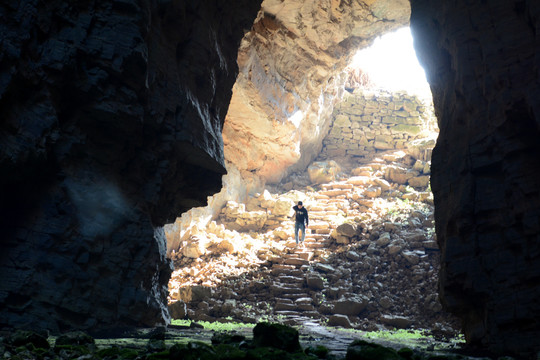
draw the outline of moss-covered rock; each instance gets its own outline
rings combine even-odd
[[[148,342],[146,347],[147,351],[152,352],[160,352],[165,350],[166,348],[166,346],[164,340],[154,339],[150,339]]]
[[[304,352],[308,355],[313,355],[320,359],[326,359],[329,353],[329,349],[322,345],[318,345],[314,347],[310,347],[306,348]]]
[[[53,351],[62,358],[72,359],[91,354],[93,352],[93,348],[85,345],[56,345]]]
[[[166,350],[162,351],[154,353],[147,355],[146,359],[149,360],[169,360],[170,358],[170,354],[169,350]]]
[[[412,349],[408,348],[403,348],[398,351],[398,355],[407,360],[412,360],[414,355],[414,353]]]
[[[14,347],[25,346],[28,344],[32,344],[36,348],[50,349],[50,345],[45,334],[40,334],[35,332],[23,330],[18,330],[13,334],[5,338],[3,343]]]
[[[296,352],[301,351],[299,340],[299,334],[297,330],[288,326],[274,323],[264,322],[257,324],[253,330],[253,347],[270,347],[287,351],[288,352]]]
[[[246,360],[288,360],[293,359],[292,354],[280,349],[273,347],[255,347],[254,349],[250,349],[246,355]]]
[[[200,342],[191,342],[186,345],[180,344],[176,344],[172,346],[169,350],[169,355],[171,360],[213,360],[219,358],[216,352],[213,347],[207,344]]]
[[[93,337],[83,332],[79,331],[72,332],[66,333],[60,336],[56,339],[55,346],[66,345],[95,345],[95,341]]]
[[[348,347],[346,355],[346,360],[403,360],[394,349],[389,348],[376,344],[367,342],[363,340],[356,340]]]
[[[97,357],[104,359],[117,359],[128,360],[137,358],[139,356],[139,352],[137,350],[133,349],[120,348],[116,347],[110,347],[112,348],[107,348],[97,351]]]
[[[242,360],[246,359],[247,354],[244,350],[237,348],[239,347],[234,345],[228,344],[217,344],[214,348],[217,355],[220,360]]]
[[[222,332],[217,332],[215,333],[214,333],[211,339],[212,344],[216,345],[219,344],[235,344],[239,345],[246,341],[246,340],[245,336],[238,334]]]

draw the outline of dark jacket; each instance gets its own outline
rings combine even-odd
[[[298,207],[296,204],[293,208],[293,209],[295,212],[295,216],[296,222],[301,223],[305,223],[306,227],[307,226],[309,221],[308,217],[308,213],[305,207],[299,208]]]

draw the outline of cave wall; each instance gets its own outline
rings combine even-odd
[[[264,0],[251,30],[243,38],[238,53],[239,74],[233,89],[233,94],[223,128],[225,162],[228,173],[223,179],[224,185],[222,191],[208,199],[208,206],[195,209],[179,216],[174,223],[166,227],[168,250],[177,249],[181,241],[196,233],[199,228],[204,228],[211,219],[217,217],[221,209],[229,200],[245,202],[249,196],[261,191],[266,183],[278,183],[292,172],[305,170],[322,149],[322,142],[328,131],[334,106],[344,94],[344,85],[349,76],[344,70],[357,50],[370,45],[378,36],[407,25],[410,15],[410,5],[408,0],[375,0],[352,2],[329,0]]]
[[[128,0],[105,2],[80,2],[17,0],[0,4],[0,128],[0,229],[1,233],[0,266],[0,326],[51,330],[55,332],[76,329],[96,331],[133,326],[151,326],[168,321],[166,289],[172,266],[165,256],[166,246],[163,225],[191,207],[204,204],[207,196],[220,190],[222,176],[225,172],[221,130],[238,70],[237,51],[242,36],[250,27],[260,7],[258,1],[176,1]]]
[[[433,155],[431,184],[434,194],[437,238],[442,252],[442,266],[440,274],[440,294],[444,307],[462,318],[464,331],[468,342],[497,352],[510,351],[529,355],[540,350],[540,301],[540,136],[540,3],[536,1],[461,1],[446,2],[423,0],[411,0],[411,26],[417,51],[431,87],[440,133]]]
[[[330,159],[344,157],[350,157],[365,158],[376,153],[391,150],[405,150],[418,140],[431,136],[436,137],[436,119],[432,113],[432,104],[426,99],[422,99],[415,95],[411,95],[405,92],[393,92],[378,90],[373,91],[356,89],[353,94],[346,94],[340,103],[336,104],[332,117],[329,132],[323,141],[323,147],[318,157],[320,159]]]
[[[256,18],[252,29],[242,40],[238,60],[240,70],[223,130],[226,160],[238,169],[245,178],[256,176],[268,183],[276,183],[292,172],[305,169],[321,150],[322,140],[327,133],[333,107],[343,94],[346,75],[343,71],[357,50],[368,46],[380,35],[407,25],[410,15],[410,6],[408,0],[375,0],[352,2],[329,0],[264,0],[260,14]]]

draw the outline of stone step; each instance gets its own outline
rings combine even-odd
[[[283,260],[283,264],[297,266],[308,265],[309,263],[310,262],[306,260],[299,257],[288,257]]]
[[[295,311],[297,308],[298,307],[294,304],[281,303],[277,303],[274,307],[274,312],[289,311]]]
[[[299,287],[293,287],[288,284],[289,286],[273,284],[269,286],[273,294],[278,295],[283,298],[298,299],[296,298],[304,297],[308,296],[303,288]]]
[[[329,235],[332,231],[329,224],[328,228],[322,229],[317,229],[315,233],[317,235]]]
[[[310,234],[306,236],[305,241],[312,242],[316,242],[324,239],[328,237],[327,235],[323,234]]]
[[[320,196],[321,195],[325,195],[329,197],[336,197],[346,195],[352,191],[350,190],[343,190],[337,189],[333,189],[331,190],[327,190],[319,191]]]
[[[304,279],[303,277],[299,277],[281,274],[276,277],[276,280],[282,283],[293,284],[302,284],[304,283]]]
[[[312,243],[306,244],[306,248],[309,249],[319,249],[326,248],[327,246],[325,243],[321,242],[314,242],[316,243]]]
[[[313,256],[313,252],[302,250],[304,251],[298,252],[296,252],[295,255],[304,260],[309,261],[310,261]],[[306,249],[308,246],[308,244],[305,244]],[[314,244],[309,244],[310,246]]]
[[[296,308],[302,311],[306,311],[315,312],[315,309],[313,305],[307,304],[298,304],[297,303]]]
[[[278,269],[280,268],[274,269],[273,266],[271,272],[273,276],[281,274],[291,276],[304,276],[304,275],[303,271],[295,267],[292,268],[294,269]]]

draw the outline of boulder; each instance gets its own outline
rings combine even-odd
[[[294,211],[292,208],[295,204],[292,200],[282,197],[280,197],[275,203],[273,208],[272,213],[275,216],[283,216],[290,217],[292,216]]]
[[[260,202],[260,206],[267,209],[272,209],[275,205],[275,201],[276,201],[272,196],[269,191],[265,189],[258,199]]]
[[[383,247],[389,244],[391,240],[390,233],[386,232],[385,232],[381,234],[377,240],[376,243],[379,247]]]
[[[407,184],[408,180],[418,175],[418,172],[410,170],[406,168],[399,166],[395,165],[391,165],[386,168],[384,176],[386,180],[399,184]]]
[[[420,260],[419,256],[415,252],[406,250],[402,252],[402,255],[410,265],[414,265],[418,264]]]
[[[258,231],[262,229],[267,219],[267,213],[263,211],[254,211],[250,212],[243,212],[236,218],[235,222],[240,226],[240,230],[245,231]]]
[[[253,341],[252,343],[254,347],[270,347],[292,352],[296,352],[302,350],[299,341],[299,334],[297,330],[285,325],[275,323],[261,322],[256,325],[253,330]]]
[[[330,161],[315,162],[310,165],[307,170],[311,182],[315,184],[321,184],[330,182],[334,180],[339,172],[340,168],[338,164],[332,160],[328,160]]]
[[[339,225],[336,229],[338,235],[343,235],[347,237],[353,237],[358,234],[357,233],[357,226],[356,224],[348,223],[344,223],[340,225]]]
[[[375,198],[380,196],[382,192],[382,191],[381,187],[370,187],[364,190],[364,195],[369,198]]]
[[[183,319],[185,318],[187,314],[187,310],[185,302],[181,301],[177,301],[168,305],[169,313],[170,314],[172,319]]]
[[[187,303],[200,301],[208,299],[211,297],[211,288],[204,286],[198,285],[193,286],[184,286],[179,288],[177,299]]]
[[[335,272],[335,269],[331,266],[326,264],[320,263],[316,263],[315,265],[315,269],[324,273],[331,273]]]
[[[206,243],[203,239],[198,236],[193,236],[187,244],[183,247],[182,248],[182,253],[185,257],[194,258],[198,258],[202,256],[206,253],[205,243]]]
[[[336,243],[340,244],[344,244],[345,245],[350,243],[350,238],[346,236],[342,235],[338,235],[335,237]]]
[[[401,316],[386,315],[382,315],[380,318],[381,322],[387,325],[389,325],[396,328],[403,329],[410,327],[411,324],[412,326],[412,321],[410,318]]]
[[[282,228],[278,228],[273,231],[273,235],[277,238],[282,239],[280,240],[285,240],[289,238],[289,232],[288,232]]]
[[[429,185],[430,177],[431,176],[424,175],[423,176],[419,176],[411,178],[408,180],[408,184],[413,187],[418,188],[425,188]]]
[[[336,314],[351,315],[356,316],[362,312],[366,307],[368,303],[366,299],[358,297],[359,298],[354,298],[336,301],[334,304],[334,311]]]
[[[308,274],[306,278],[306,282],[308,287],[313,290],[322,290],[324,287],[324,281],[319,275],[311,273],[313,274]]]
[[[352,326],[347,316],[340,314],[335,314],[337,315],[333,315],[329,316],[329,317],[327,325],[330,326],[337,326],[345,328],[352,328]]]
[[[351,250],[352,251],[348,251],[345,255],[347,258],[348,259],[352,261],[357,261],[361,259],[360,255],[356,252]]]
[[[234,244],[232,241],[226,239],[221,241],[220,241],[217,247],[218,247],[218,249],[224,252],[233,253],[237,252]]]
[[[400,360],[402,359],[394,349],[389,348],[362,340],[356,340],[348,347],[346,355],[346,360]]]
[[[376,178],[373,180],[375,184],[376,184],[380,187],[382,191],[385,191],[390,190],[391,186],[389,182],[384,179],[378,178]]]

